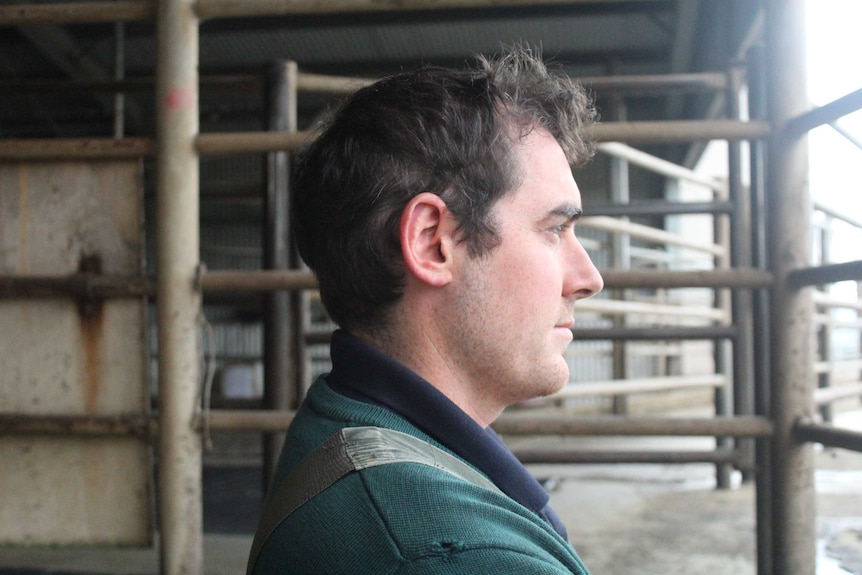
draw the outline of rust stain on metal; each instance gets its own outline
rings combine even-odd
[[[28,190],[27,167],[22,164],[19,168],[19,219],[18,223],[19,227],[18,264],[17,274],[25,274],[27,270],[27,258],[26,249],[28,208],[27,199]]]
[[[85,408],[88,413],[93,413],[97,410],[100,387],[101,357],[101,346],[104,324],[104,302],[91,297],[84,297],[78,300],[78,307],[84,355],[84,367],[83,374],[85,389]],[[82,257],[79,266],[79,271],[85,273],[101,273],[101,258],[97,255],[87,255]]]

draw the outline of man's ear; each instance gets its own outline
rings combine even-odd
[[[400,222],[400,235],[401,247],[406,267],[418,280],[433,286],[442,286],[448,284],[452,278],[453,235],[455,231],[455,223],[444,201],[435,194],[424,192],[412,198],[403,211]]]

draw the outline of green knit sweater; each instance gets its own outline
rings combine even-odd
[[[588,574],[571,545],[556,533],[542,518],[505,495],[479,487],[433,467],[409,462],[379,466],[351,473],[300,507],[274,531],[261,551],[254,574],[364,574],[453,574],[549,574]],[[446,449],[396,414],[388,410],[341,396],[320,380],[312,386],[289,431],[284,452],[276,473],[275,483],[324,440],[342,428],[368,425],[388,428],[407,433]]]

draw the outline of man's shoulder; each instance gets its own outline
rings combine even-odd
[[[300,568],[293,572],[322,573],[457,573],[447,569],[454,566],[516,566],[545,565],[544,573],[577,573],[578,560],[567,543],[558,538],[537,516],[504,495],[473,484],[439,469],[416,463],[397,463],[368,468],[345,476],[302,506],[273,533],[273,540],[260,558],[264,565],[271,564],[279,556]]]
[[[567,543],[557,536],[541,518],[509,497],[428,465],[402,462],[370,467],[349,473],[299,507],[275,529],[261,553],[256,573],[455,573],[472,572],[486,560],[498,572],[577,573],[579,561]],[[370,425],[396,430],[433,443],[428,436],[397,415],[385,413],[378,408],[343,399],[324,387],[320,386],[309,395],[311,400],[300,411],[288,437],[280,468],[282,475],[297,465],[300,460],[342,428]],[[516,568],[531,562],[546,564],[548,569]],[[446,569],[458,564],[461,571]]]

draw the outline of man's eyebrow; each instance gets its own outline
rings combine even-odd
[[[549,219],[557,217],[562,217],[569,221],[576,221],[582,216],[583,212],[582,208],[573,204],[563,204],[549,211],[544,219]]]

